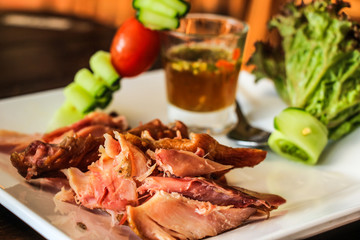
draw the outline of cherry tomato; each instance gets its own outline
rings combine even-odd
[[[113,39],[110,51],[112,64],[121,77],[130,77],[135,76],[149,69],[156,59],[159,53],[160,45],[160,40],[159,33],[144,27],[136,18],[131,18],[124,22],[117,31]]]

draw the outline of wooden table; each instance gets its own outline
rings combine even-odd
[[[64,30],[50,30],[38,29],[31,27],[17,27],[8,25],[4,25],[4,18],[10,14],[5,12],[0,13],[0,98],[4,98],[34,92],[55,88],[62,87],[71,82],[76,71],[83,67],[88,67],[88,61],[90,56],[97,50],[108,50],[113,36],[116,30],[111,27],[102,26],[91,22],[78,19],[67,19],[71,24],[71,28]],[[4,240],[9,239],[17,239],[21,240],[28,239],[45,239],[21,220],[2,206],[0,204],[0,239]],[[360,239],[360,221],[358,221],[313,237],[309,240],[322,239]],[[153,68],[159,68],[158,61]],[[47,17],[46,13],[40,17]]]

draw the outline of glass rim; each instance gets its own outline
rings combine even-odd
[[[178,30],[179,28],[173,30],[167,31],[167,35],[168,34],[179,37],[215,37],[213,36],[220,37],[227,37],[236,35],[240,36],[244,34],[247,34],[249,30],[249,25],[244,21],[237,19],[233,17],[224,15],[208,13],[190,13],[185,16],[185,18],[180,19],[180,23],[179,27],[180,27],[182,22],[187,19],[195,19],[195,18],[220,20],[224,20],[229,23],[233,26],[237,26],[240,25],[242,26],[241,30],[229,33],[219,34],[220,35],[212,34],[206,34],[190,33],[182,32]]]

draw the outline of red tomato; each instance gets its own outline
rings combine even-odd
[[[134,18],[131,18],[123,23],[117,31],[113,39],[110,51],[112,64],[121,77],[130,77],[135,76],[149,69],[156,59],[158,55],[160,47],[160,40],[159,33],[144,27],[139,21]]]

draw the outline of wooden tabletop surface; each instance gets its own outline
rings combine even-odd
[[[112,27],[99,25],[92,22],[80,19],[67,19],[71,24],[71,28],[61,29],[50,29],[39,28],[32,26],[16,26],[8,20],[10,15],[15,13],[4,12],[0,12],[0,99],[64,86],[71,82],[76,71],[84,67],[88,67],[88,61],[90,56],[97,50],[108,50],[113,36],[116,30]],[[43,237],[0,204],[0,239],[5,240],[44,239]],[[360,239],[360,221],[352,223],[310,238],[310,240],[321,239]],[[49,17],[49,15],[43,14],[41,15],[34,15],[34,17]],[[158,68],[160,64],[156,63],[154,68]]]

